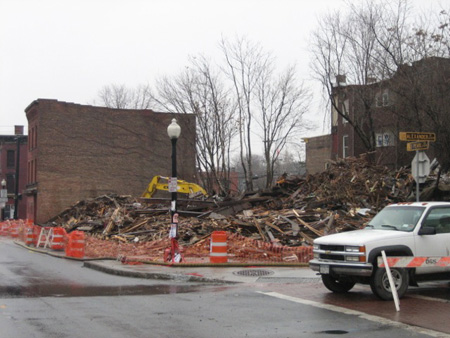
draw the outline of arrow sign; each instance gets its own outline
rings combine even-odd
[[[436,137],[435,133],[423,132],[400,132],[399,135],[399,139],[402,141],[430,141],[434,142],[436,141]]]
[[[429,141],[419,141],[415,142],[411,142],[407,143],[407,151],[412,151],[425,150],[429,149]]]

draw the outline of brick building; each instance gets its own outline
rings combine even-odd
[[[15,130],[14,135],[0,135],[0,181],[5,180],[8,197],[8,201],[5,207],[2,211],[1,219],[18,218],[26,219],[26,202],[25,198],[22,198],[22,192],[25,188],[27,181],[27,137],[24,133],[24,126],[15,126]]]
[[[195,153],[195,139],[196,121],[194,115],[161,113],[145,110],[114,109],[69,103],[46,99],[38,99],[30,104],[25,110],[29,126],[29,141],[27,173],[27,217],[33,219],[38,223],[43,223],[78,201],[111,193],[136,196],[140,196],[154,175],[171,176],[171,143],[167,134],[167,127],[175,116],[182,130],[177,145],[177,156],[178,178],[190,181],[196,181]]]
[[[314,171],[325,167],[327,160],[334,160],[351,156],[358,156],[367,152],[371,147],[370,157],[375,163],[380,164],[393,168],[409,165],[415,154],[406,150],[406,143],[398,140],[400,131],[429,131],[436,132],[438,141],[445,145],[448,134],[448,125],[450,117],[447,112],[450,101],[450,59],[444,58],[431,57],[410,64],[401,65],[391,78],[382,81],[368,80],[366,85],[357,85],[347,84],[344,75],[338,75],[333,90],[333,99],[331,111],[331,134],[309,139],[313,143],[306,147],[306,159],[307,167]],[[432,159],[439,154],[439,142],[435,142],[426,153]],[[328,159],[322,144],[328,137],[331,149]],[[342,115],[347,115],[353,123],[349,123]],[[356,128],[360,129],[362,133],[358,134]],[[365,139],[360,138],[364,135]]]

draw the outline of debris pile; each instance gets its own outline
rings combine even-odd
[[[194,251],[208,250],[209,236],[214,231],[226,231],[230,234],[269,244],[273,247],[289,247],[310,246],[315,238],[328,234],[362,228],[382,208],[389,203],[405,201],[411,196],[414,182],[409,170],[404,168],[396,171],[391,171],[385,167],[370,164],[365,157],[333,161],[327,170],[316,175],[282,177],[274,188],[269,191],[244,196],[239,199],[223,201],[179,200],[179,241],[182,246],[189,247]],[[141,246],[147,253],[151,245],[159,251],[168,246],[168,237],[170,218],[168,211],[169,200],[158,198],[145,199],[128,196],[105,195],[93,199],[81,201],[50,220],[46,225],[62,226],[69,232],[75,230],[86,231],[92,238],[93,250],[103,250],[99,240],[107,240],[122,244],[122,249],[129,245],[135,249],[138,243],[150,243]],[[254,250],[260,250],[261,244],[255,244]]]

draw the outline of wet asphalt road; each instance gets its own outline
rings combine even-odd
[[[366,319],[356,315],[341,313],[279,297],[283,285],[277,284],[277,292],[271,292],[271,285],[241,284],[230,286],[147,280],[115,276],[84,268],[81,262],[60,259],[27,250],[14,244],[9,239],[0,239],[0,337],[106,337],[110,338],[121,337],[337,337],[426,337],[430,336],[408,328]],[[289,284],[285,288],[298,288],[302,285]]]

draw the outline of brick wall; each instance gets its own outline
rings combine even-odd
[[[36,186],[35,194],[30,194],[30,211],[35,208],[36,222],[44,222],[79,200],[95,197],[105,194],[112,193],[140,196],[154,175],[171,176],[171,143],[167,133],[167,127],[175,116],[182,130],[177,146],[177,160],[178,178],[195,182],[195,115],[159,113],[148,110],[124,110],[90,106],[56,101],[39,99],[31,104],[26,110],[30,128],[37,130],[37,147],[30,151],[29,159],[35,161],[35,182],[29,182],[30,186]]]

